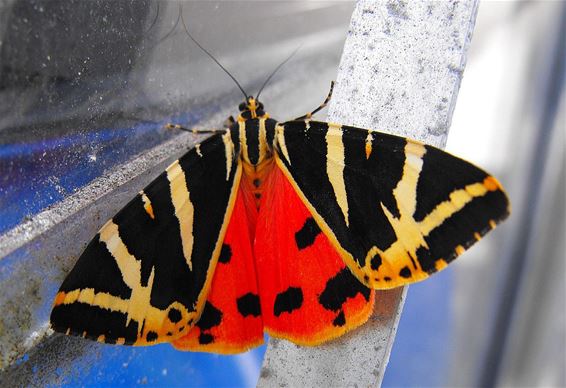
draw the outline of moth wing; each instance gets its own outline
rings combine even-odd
[[[87,247],[57,293],[51,315],[51,324],[54,330],[109,343],[144,345],[173,340],[187,333],[202,313],[212,277],[221,249],[224,236],[234,203],[241,175],[241,167],[238,163],[238,145],[231,142],[230,133],[212,136],[173,163],[120,211],[104,225]]]
[[[174,341],[172,345],[179,350],[212,352],[226,354],[231,354],[245,351],[263,344],[263,326],[261,314],[256,271],[252,247],[255,223],[257,218],[257,212],[252,192],[247,189],[246,182],[243,178],[240,185],[231,218],[229,222],[218,262],[202,316],[193,328],[184,336]]]
[[[499,182],[484,171],[469,163],[431,146],[400,137],[358,128],[312,121],[293,121],[276,126],[277,164],[288,178],[322,230],[353,273],[365,284],[378,289],[391,288],[421,280],[444,267],[509,215],[509,202]]]
[[[265,184],[256,228],[254,249],[263,323],[266,332],[273,336],[286,339],[301,345],[317,345],[337,337],[366,322],[373,310],[375,291],[366,287],[352,274],[324,234],[320,230],[309,211],[298,196],[293,186],[278,167],[275,165]]]

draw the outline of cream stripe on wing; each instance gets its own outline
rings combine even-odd
[[[336,124],[329,124],[326,136],[327,150],[326,160],[327,166],[327,175],[333,189],[337,202],[340,207],[343,214],[346,225],[349,226],[349,218],[348,214],[349,210],[348,206],[346,190],[344,179],[344,167],[345,163],[344,158],[344,147],[341,126]]]
[[[190,194],[186,182],[185,174],[177,160],[167,168],[167,177],[170,183],[171,195],[172,202],[175,210],[175,214],[179,222],[183,252],[186,262],[192,272],[192,252],[194,239],[193,232],[194,206],[190,200]]]
[[[259,121],[259,155],[258,160],[259,162],[263,161],[266,157],[267,151],[267,134],[265,124],[266,119],[262,117]]]
[[[395,232],[397,239],[390,247],[383,252],[383,256],[391,266],[395,263],[404,265],[412,263],[415,269],[419,270],[419,264],[412,259],[417,257],[416,252],[419,247],[428,247],[420,229],[414,219],[414,213],[416,209],[417,197],[417,186],[423,163],[423,157],[426,151],[425,146],[421,143],[407,139],[407,143],[405,147],[405,159],[402,177],[393,191],[399,212],[399,218],[396,218],[382,202],[381,205],[383,211]],[[401,268],[395,268],[396,273]]]
[[[100,241],[104,242],[108,250],[114,258],[122,274],[123,280],[129,288],[133,288],[140,284],[141,280],[141,261],[137,260],[134,256],[130,254],[126,246],[119,235],[118,225],[111,220],[104,225],[100,231]]]
[[[246,123],[245,121],[241,121],[240,120],[238,129],[239,133],[238,132],[240,144],[242,156],[244,160],[249,160],[247,143],[246,128]]]
[[[222,139],[224,143],[225,147],[226,169],[226,178],[227,182],[229,180],[234,156],[234,145],[231,138],[230,132],[228,132],[222,136]]]
[[[405,148],[405,160],[402,179],[398,183],[393,193],[398,205],[401,218],[407,217],[412,219],[413,216],[416,209],[417,199],[417,187],[418,181],[423,165],[423,157],[426,152],[425,146],[421,143],[408,139]]]
[[[100,231],[100,240],[106,244],[107,248],[114,258],[122,274],[123,281],[133,290],[127,308],[127,315],[126,326],[131,319],[140,323],[144,321],[148,308],[151,306],[150,299],[154,276],[154,271],[153,267],[147,286],[142,286],[141,281],[141,261],[137,260],[134,256],[130,254],[126,246],[120,237],[118,226],[113,221],[109,221]],[[138,333],[141,333],[142,325],[138,325]]]
[[[284,131],[285,131],[284,127],[281,125],[277,124],[276,127],[276,133],[278,146],[287,162],[291,165],[291,161],[289,155],[288,150],[286,146],[285,139]]]
[[[441,225],[444,221],[463,208],[475,198],[483,196],[489,192],[484,183],[476,183],[465,186],[466,188],[455,190],[449,194],[449,199],[438,204],[419,224],[422,234],[426,236],[437,227]]]
[[[97,292],[92,288],[84,288],[66,292],[60,291],[57,295],[55,301],[55,306],[68,305],[75,303],[82,303],[101,308],[109,311],[122,313],[127,315],[127,323],[131,319],[138,322],[138,336],[139,342],[143,343],[143,337],[140,335],[143,324],[143,332],[147,333],[150,331],[159,332],[165,332],[170,327],[175,327],[171,324],[167,325],[168,320],[167,316],[168,310],[162,310],[148,304],[140,304],[140,300],[124,299],[106,292]],[[195,312],[188,312],[184,306],[178,303],[173,304],[177,310],[181,311],[184,319],[178,324],[182,325],[190,319],[194,317]],[[150,278],[150,284],[153,280],[153,269]],[[143,311],[144,315],[140,318],[139,311]],[[133,314],[133,311],[138,311],[138,315]]]

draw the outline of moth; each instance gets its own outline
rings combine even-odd
[[[57,293],[50,321],[54,330],[107,343],[141,345],[169,342],[178,349],[224,353],[240,353],[263,343],[263,332],[304,345],[316,345],[332,339],[366,322],[372,312],[376,289],[388,289],[419,281],[442,269],[509,215],[509,202],[498,180],[471,164],[438,149],[413,140],[364,129],[310,120],[312,113],[282,124],[269,117],[259,99],[249,96],[239,105],[240,115],[224,130],[214,134],[179,158],[104,225],[85,250]]]
[[[173,163],[99,230],[57,292],[50,319],[53,330],[112,344],[147,345],[168,342],[178,349],[229,354],[246,351],[263,343],[265,333],[303,345],[317,345],[333,339],[365,323],[373,311],[376,290],[393,288],[423,280],[446,266],[509,215],[509,202],[500,182],[480,168],[436,148],[417,141],[370,130],[312,120],[312,115],[325,106],[332,93],[319,108],[295,120],[279,122],[269,116],[258,96],[249,96],[229,73],[244,95],[237,118],[229,120],[224,130],[205,131],[213,134]]]

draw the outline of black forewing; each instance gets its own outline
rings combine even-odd
[[[55,330],[83,336],[111,343],[132,343],[141,345],[173,340],[186,333],[200,316],[231,212],[241,172],[238,162],[238,144],[233,143],[229,134],[218,134],[204,141],[171,165],[107,223],[89,244],[64,282],[56,298],[51,316],[51,324]]]
[[[507,216],[509,204],[506,195],[497,181],[484,171],[469,163],[433,147],[400,137],[357,128],[311,121],[292,121],[278,126],[276,130],[276,147],[279,165],[296,188],[322,230],[329,238],[355,275],[363,282],[376,288],[389,288],[423,279],[429,274],[441,269]]]

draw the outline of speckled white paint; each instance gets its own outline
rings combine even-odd
[[[444,146],[466,59],[466,52],[474,25],[478,2],[472,1],[413,2],[395,1],[381,2],[363,1],[358,3],[353,15],[340,66],[333,100],[329,110],[330,119],[338,122],[414,138],[440,147]]]
[[[417,139],[442,148],[445,144],[456,99],[466,60],[466,52],[469,45],[477,11],[478,1],[421,2],[389,1],[385,2],[359,1],[353,14],[342,57],[333,98],[329,107],[329,121],[377,130]],[[261,387],[284,386],[375,386],[381,384],[392,347],[406,292],[406,287],[377,293],[375,313],[363,327],[327,345],[313,348],[300,347],[286,341],[270,340],[258,384]]]

